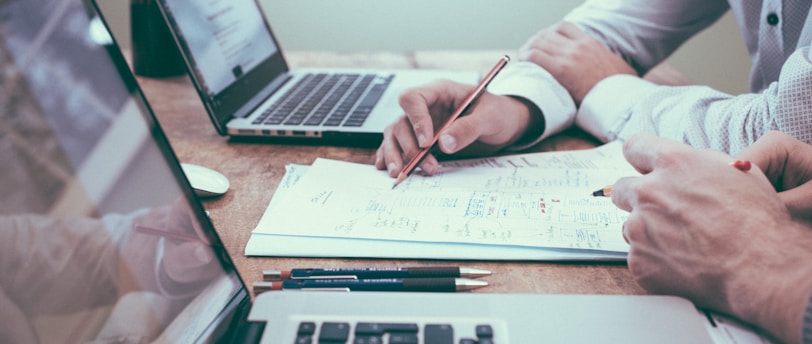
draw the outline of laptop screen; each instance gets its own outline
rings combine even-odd
[[[230,305],[246,298],[245,290],[225,251],[193,193],[118,50],[93,7],[87,0],[0,0],[0,171],[3,196],[0,200],[0,314],[0,341],[20,343],[39,342],[192,342],[204,340]]]
[[[211,1],[189,0],[159,0],[158,3],[181,51],[183,57],[190,71],[190,75],[210,113],[215,114],[219,131],[230,118],[245,116],[274,90],[268,86],[274,78],[287,71],[287,67],[276,42],[264,18],[260,5],[254,0],[215,0]]]

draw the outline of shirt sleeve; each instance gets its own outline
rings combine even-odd
[[[574,9],[563,19],[574,24],[603,43],[612,51],[619,55],[641,75],[663,61],[688,39],[715,22],[730,8],[726,0],[591,0]]]
[[[3,277],[0,286],[26,315],[66,313],[111,303],[117,297],[118,275],[118,263],[114,240],[108,233],[103,221],[98,219],[74,217],[56,218],[37,215],[0,216],[0,271]]]
[[[693,0],[687,1],[653,0],[596,0],[586,2],[569,13],[565,18],[605,44],[608,48],[622,57],[642,75],[663,60],[692,35],[715,22],[729,7],[725,0]],[[544,69],[534,63],[519,61],[507,66],[488,88],[491,93],[522,98],[535,105],[541,111],[545,127],[540,137],[532,138],[516,144],[509,150],[521,150],[532,146],[544,139],[572,125],[575,119],[576,107],[567,90]]]
[[[804,314],[802,326],[802,343],[807,344],[812,344],[812,296],[811,296],[807,303]]]
[[[519,150],[531,147],[542,140],[572,125],[574,120],[576,110],[574,102],[566,89],[552,77],[550,73],[534,63],[523,61],[518,61],[506,67],[490,84],[488,91],[497,95],[506,95],[525,99],[535,105],[543,113],[545,127],[541,136],[527,141],[518,143],[508,149],[512,150]]]
[[[703,86],[660,86],[632,76],[613,76],[598,83],[587,95],[581,105],[575,119],[575,123],[602,141],[623,139],[637,132],[647,132],[687,143],[697,148],[712,148],[734,154],[748,146],[768,131],[775,130],[782,131],[808,143],[812,143],[812,63],[812,53],[809,47],[804,47],[792,54],[783,65],[779,79],[762,92],[734,96]]]

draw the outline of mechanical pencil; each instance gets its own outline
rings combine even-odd
[[[487,286],[488,282],[464,278],[448,278],[409,278],[401,279],[397,278],[379,279],[315,279],[254,282],[254,290],[255,294],[266,291],[289,290],[332,291],[381,291],[404,292],[447,292],[464,291]]]
[[[490,271],[481,269],[465,267],[440,266],[438,267],[377,267],[355,268],[296,268],[289,270],[263,270],[263,281],[275,281],[291,279],[363,279],[386,278],[426,278],[449,277],[476,278],[491,275]]]

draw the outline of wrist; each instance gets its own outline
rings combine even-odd
[[[545,128],[545,120],[542,112],[536,105],[526,98],[515,96],[507,96],[515,105],[518,116],[517,122],[519,126],[516,137],[512,140],[510,146],[527,146],[537,141],[543,135]]]
[[[787,226],[769,227],[769,230],[780,231],[786,235],[784,249],[776,249],[772,254],[780,259],[765,259],[763,255],[755,256],[751,261],[743,263],[755,267],[747,270],[751,273],[739,274],[739,280],[729,286],[728,301],[732,313],[743,320],[759,326],[783,342],[790,343],[800,343],[801,339],[804,315],[812,292],[812,267],[808,264],[812,259],[812,253],[808,252],[808,247],[812,247],[812,240],[810,240],[810,229],[794,222]],[[776,247],[766,243],[764,246]]]

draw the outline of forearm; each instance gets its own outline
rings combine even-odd
[[[764,271],[756,276],[749,276],[749,281],[741,281],[738,293],[732,294],[736,300],[731,301],[735,315],[746,321],[757,325],[786,343],[811,343],[803,336],[808,336],[806,332],[811,331],[806,327],[812,326],[811,319],[805,319],[812,316],[809,312],[812,288],[812,270],[808,263],[812,257],[804,250],[809,246],[796,245],[792,249],[780,253],[785,259],[785,265],[763,266],[770,271]],[[811,243],[803,238],[797,238],[787,237],[787,241],[795,240],[805,245]],[[750,264],[763,265],[757,258]],[[789,228],[771,229],[785,232]]]
[[[615,1],[593,0],[587,2],[570,12],[563,20],[574,24],[603,43],[611,50],[620,56],[641,75],[668,57],[683,43],[695,34],[712,24],[728,10],[729,6],[726,0],[682,0],[678,1],[660,0],[637,0]]]
[[[786,62],[780,80],[761,93],[734,96],[717,91],[705,86],[672,87],[655,85],[638,78],[623,76],[610,77],[597,84],[586,97],[576,117],[576,124],[604,141],[624,138],[638,132],[648,132],[687,143],[697,148],[714,148],[730,153],[735,153],[750,145],[757,139],[772,130],[782,131],[808,143],[812,142],[812,95],[807,86],[812,80],[812,66],[809,47],[795,52]]]
[[[58,219],[41,216],[30,216],[8,216],[0,218],[1,237],[0,244],[0,273],[3,277],[0,282],[4,291],[26,314],[53,313],[65,312],[111,302],[116,298],[117,262],[114,243],[99,219],[75,218],[62,218]]]
[[[513,63],[502,71],[498,77],[489,85],[488,91],[495,94],[511,96],[521,100],[525,104],[531,107],[530,114],[537,117],[531,118],[531,125],[525,132],[532,135],[523,135],[521,141],[509,149],[518,150],[532,146],[542,140],[572,125],[572,120],[576,111],[574,103],[567,90],[556,81],[547,71],[533,63],[520,61]]]

